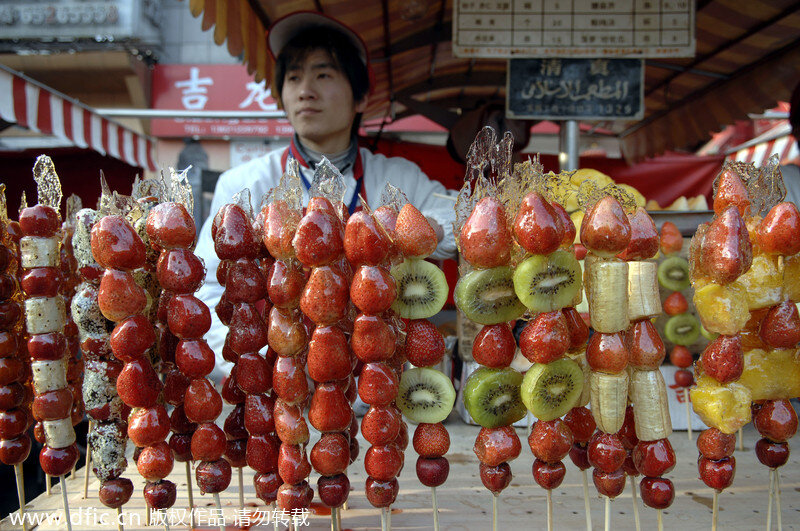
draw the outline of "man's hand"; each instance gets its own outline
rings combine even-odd
[[[437,242],[441,242],[444,236],[444,230],[435,219],[427,215],[426,218],[435,232],[437,237]]]

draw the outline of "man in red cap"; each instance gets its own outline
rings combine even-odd
[[[268,29],[268,46],[276,62],[271,92],[279,101],[295,131],[289,147],[274,151],[223,173],[217,183],[208,218],[201,230],[196,251],[204,260],[208,271],[205,284],[197,294],[211,309],[217,305],[223,290],[216,279],[215,272],[219,263],[210,234],[210,226],[217,211],[243,189],[248,187],[256,207],[267,192],[278,184],[290,158],[298,160],[304,188],[304,202],[308,202],[308,192],[316,166],[324,156],[342,172],[347,189],[344,200],[351,213],[360,206],[360,197],[364,198],[372,209],[377,208],[386,184],[391,184],[404,192],[410,202],[426,215],[436,230],[440,241],[433,258],[453,257],[456,250],[452,229],[455,201],[440,196],[455,195],[438,182],[430,180],[414,163],[401,158],[388,158],[357,146],[356,135],[362,114],[366,107],[370,84],[367,47],[355,32],[332,18],[314,12],[297,12],[278,20]],[[218,357],[216,376],[229,373],[230,368],[220,355],[227,330],[212,311],[212,328],[206,338]]]

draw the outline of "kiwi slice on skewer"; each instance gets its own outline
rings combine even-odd
[[[693,344],[698,338],[701,332],[701,327],[700,323],[696,317],[689,313],[685,313],[670,317],[665,324],[664,331],[664,335],[668,341],[680,345],[687,346]]]
[[[516,295],[512,279],[513,271],[508,265],[495,268],[472,271],[458,280],[454,293],[455,303],[468,319],[481,324],[487,325],[503,323],[519,318],[524,312],[525,308]]]
[[[469,376],[464,391],[464,402],[467,410],[475,422],[483,427],[494,428],[509,425],[523,418],[527,412],[520,396],[520,387],[522,380],[522,374],[510,368],[494,369],[484,367],[477,370]]]
[[[443,271],[431,263],[417,259],[407,259],[390,270],[395,281],[397,297],[391,307],[404,319],[423,319],[431,317],[439,312],[446,302],[448,293],[448,285]]]
[[[584,383],[584,376],[582,368],[573,360],[566,358],[562,358],[550,363],[544,364],[535,364],[526,373],[522,383],[521,392],[522,401],[531,413],[540,420],[547,421],[553,420],[564,415],[576,405],[582,394]]]
[[[658,280],[662,287],[671,291],[682,291],[690,286],[689,268],[688,261],[680,256],[673,256],[665,259],[659,264],[657,274]]]
[[[446,419],[452,410],[455,400],[456,394],[451,380],[441,372],[428,368],[415,368],[404,371],[400,381],[396,403],[404,415],[410,420],[417,423],[438,423]]]
[[[534,312],[548,312],[557,310],[571,305],[581,287],[581,271],[579,262],[571,252],[558,250],[548,255],[533,255],[526,259],[517,266],[513,276],[514,289],[520,301]]]

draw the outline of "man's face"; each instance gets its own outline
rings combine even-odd
[[[362,112],[367,102],[354,103],[351,87],[345,74],[338,69],[329,53],[323,50],[313,50],[307,54],[303,61],[290,65],[286,72],[281,95],[281,99],[288,118],[301,140],[312,149],[328,153],[334,153],[346,149],[350,142],[350,129],[357,112]]]

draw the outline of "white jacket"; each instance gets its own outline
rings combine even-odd
[[[281,163],[284,147],[222,173],[217,183],[209,214],[201,229],[195,253],[204,260],[206,269],[206,281],[196,295],[207,304],[211,311],[212,325],[206,340],[215,353],[217,360],[215,370],[210,376],[216,381],[229,374],[233,364],[223,360],[221,352],[228,329],[217,318],[215,310],[224,289],[216,280],[216,271],[220,261],[216,255],[211,235],[211,225],[214,217],[221,207],[231,202],[234,195],[245,188],[250,190],[254,213],[259,208],[262,198],[269,190],[277,185],[284,169]],[[390,183],[404,192],[410,202],[424,214],[435,219],[444,230],[444,237],[432,257],[438,259],[455,257],[456,248],[452,226],[455,216],[455,201],[434,196],[434,192],[455,198],[456,192],[447,190],[441,183],[429,179],[416,164],[399,157],[388,158],[379,154],[373,154],[365,148],[360,148],[364,172],[363,185],[369,207],[373,210],[379,206],[380,198],[386,184]],[[347,188],[344,199],[346,206],[351,203],[356,184],[351,167],[344,175]],[[300,167],[308,182],[313,181],[313,169]],[[304,205],[308,200],[308,194],[304,189]]]

